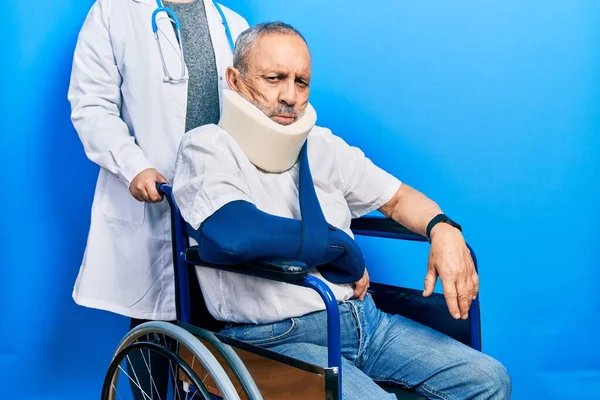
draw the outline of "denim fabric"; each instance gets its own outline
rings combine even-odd
[[[374,381],[399,385],[405,388],[413,388],[419,393],[431,399],[461,400],[470,399],[510,399],[511,383],[507,370],[496,360],[438,332],[403,317],[384,313],[377,309],[369,294],[362,303],[356,299],[339,303],[341,324],[343,365],[343,400],[395,399],[394,395],[386,392]],[[229,327],[220,333],[309,363],[327,367],[327,336],[326,323],[327,317],[325,312],[317,312],[269,324]]]

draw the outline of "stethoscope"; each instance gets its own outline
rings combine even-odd
[[[157,0],[157,7],[152,14],[151,22],[154,35],[157,45],[164,73],[163,81],[173,83],[189,80],[186,72],[183,48],[183,44],[181,36],[181,25],[176,15],[172,9],[164,6],[162,0]],[[173,22],[175,25],[174,29],[178,41],[181,64],[181,72],[179,77],[172,77],[169,72],[165,61],[160,43],[158,32],[157,15],[160,12],[165,12]],[[234,49],[234,43],[229,26],[223,11],[217,2],[213,0],[212,2],[219,14],[223,23],[232,53]]]

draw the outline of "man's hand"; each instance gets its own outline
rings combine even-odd
[[[161,201],[162,197],[158,192],[156,186],[157,181],[167,183],[167,179],[155,169],[151,168],[144,170],[134,177],[130,185],[129,190],[133,197],[137,200],[142,202],[155,203]]]
[[[361,301],[363,301],[367,293],[367,289],[368,289],[370,285],[369,282],[370,282],[368,273],[366,269],[366,267],[363,276],[359,281],[355,282],[354,293],[354,297],[352,298],[357,298]]]
[[[423,294],[426,298],[433,293],[438,275],[442,282],[444,295],[449,311],[454,318],[466,319],[471,303],[477,296],[479,289],[479,279],[472,259],[463,237],[459,230],[445,223],[439,223],[431,230],[431,246],[427,273],[425,279],[425,289]]]

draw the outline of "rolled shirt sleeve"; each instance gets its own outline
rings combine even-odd
[[[332,135],[331,140],[333,147],[342,187],[341,189],[354,219],[378,209],[390,201],[401,185],[401,181],[389,173],[374,164],[359,148],[351,146],[338,136]]]

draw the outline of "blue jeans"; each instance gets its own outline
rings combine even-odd
[[[413,389],[426,397],[434,399],[510,399],[511,383],[507,370],[496,360],[449,337],[403,317],[384,313],[377,309],[369,294],[363,301],[353,300],[340,303],[341,337],[343,372],[342,386],[343,400],[395,399],[394,395],[385,392],[376,382],[394,384]],[[222,330],[222,334],[322,367],[327,367],[327,347],[326,312],[322,311],[269,324],[237,326]]]

